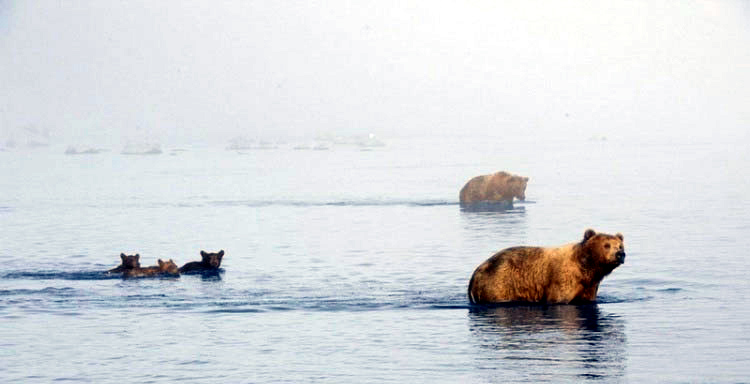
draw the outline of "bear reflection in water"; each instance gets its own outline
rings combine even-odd
[[[530,362],[523,368],[536,371],[525,371],[541,381],[546,379],[578,381],[582,378],[618,379],[623,377],[626,365],[626,341],[623,320],[614,315],[603,314],[596,304],[574,305],[550,305],[502,304],[490,306],[472,306],[469,312],[469,327],[471,334],[480,350],[479,354],[482,358],[476,361],[484,369],[495,369],[504,360],[524,360]]]
[[[459,206],[461,212],[474,213],[503,213],[510,212],[514,213],[526,209],[522,206],[518,207],[514,206],[513,201],[499,201],[495,202],[489,201],[481,201],[483,202],[467,203],[460,203]]]

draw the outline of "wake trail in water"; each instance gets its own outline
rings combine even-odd
[[[41,280],[97,280],[122,279],[122,274],[117,273],[111,274],[104,271],[76,271],[72,272],[50,271],[17,271],[15,272],[10,272],[0,276],[3,279],[18,279]]]
[[[401,206],[423,207],[459,205],[458,201],[438,200],[410,200],[406,199],[402,200],[397,199],[393,200],[365,199],[361,200],[331,200],[315,201],[293,200],[231,200],[211,201],[206,204],[216,206],[222,206],[269,207],[275,206],[298,207],[378,207]]]
[[[333,312],[351,312],[397,310],[460,310],[472,308],[463,289],[452,286],[426,286],[403,289],[385,289],[378,291],[363,289],[356,283],[348,291],[355,293],[341,296],[336,289],[324,289],[317,294],[311,294],[311,290],[298,285],[292,289],[283,289],[278,286],[239,289],[223,288],[214,295],[194,294],[185,294],[185,288],[196,285],[222,287],[222,278],[220,274],[209,275],[185,276],[179,279],[122,279],[121,274],[111,274],[104,271],[13,271],[0,275],[0,279],[42,281],[92,281],[120,280],[124,283],[96,285],[97,289],[74,289],[67,287],[47,287],[36,289],[20,288],[0,290],[0,306],[20,306],[41,300],[48,302],[47,309],[53,312],[58,311],[62,313],[79,306],[112,309],[137,307],[160,308],[165,311],[215,313],[248,313],[290,311]],[[665,296],[678,294],[683,290],[676,282],[641,281],[644,286],[631,292],[623,292],[616,288],[614,293],[601,293],[596,303],[602,305],[642,302]],[[150,281],[142,285],[137,281]]]
[[[456,200],[438,199],[366,199],[336,200],[224,200],[218,200],[207,202],[208,205],[217,206],[236,206],[259,207],[281,206],[296,207],[378,207],[401,206],[422,207],[445,206],[460,206],[465,209],[513,209],[514,206],[521,206],[529,204],[535,204],[535,201],[525,200],[527,201],[505,202],[483,202],[468,204],[463,204]]]
[[[324,207],[395,207],[399,206],[410,207],[430,207],[459,206],[462,211],[471,212],[495,212],[521,210],[525,209],[523,205],[534,204],[536,202],[527,200],[522,202],[518,201],[512,203],[502,202],[483,202],[466,205],[456,200],[440,199],[366,199],[316,200],[217,200],[203,201],[199,199],[192,199],[188,201],[181,201],[143,202],[139,201],[113,202],[105,204],[67,204],[66,208],[110,208],[118,206],[128,208],[190,208],[213,207],[243,207],[256,208],[279,207],[307,208]],[[13,212],[14,207],[0,207],[0,214]]]

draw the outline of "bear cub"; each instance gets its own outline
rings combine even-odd
[[[216,253],[208,253],[202,250],[200,254],[203,260],[199,261],[189,262],[182,266],[179,270],[180,273],[193,273],[214,272],[218,272],[224,253],[223,249]]]
[[[108,271],[108,273],[119,273],[138,268],[140,268],[139,260],[140,256],[139,254],[131,255],[126,255],[122,252],[120,256],[121,260],[121,265],[115,268]]]
[[[142,268],[135,268],[124,271],[123,277],[129,278],[138,277],[163,276],[179,276],[179,270],[176,264],[170,259],[165,262],[158,258],[158,266],[153,266]]]

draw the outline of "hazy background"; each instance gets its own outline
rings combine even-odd
[[[747,382],[750,377],[750,286],[747,241],[750,225],[750,1],[504,1],[249,1],[0,1],[0,300],[0,382],[35,383],[66,381],[105,383],[316,382],[338,383]],[[603,281],[596,306],[507,306],[490,312],[469,306],[465,291],[473,269],[498,250],[517,245],[553,245],[576,241],[587,228],[625,234],[628,261]],[[118,264],[120,252],[141,254],[143,266],[170,257],[180,264],[197,259],[200,250],[226,250],[221,276],[123,280],[100,274]],[[507,211],[460,208],[457,194],[471,177],[502,170],[530,177],[526,201]],[[328,151],[292,150],[319,134],[361,135],[373,132],[386,143],[385,147],[343,147]],[[266,140],[290,139],[277,150],[217,151],[236,135]],[[161,156],[122,156],[126,142],[159,142],[169,153]],[[65,156],[67,146],[109,148],[95,156]],[[27,136],[52,143],[48,150],[28,150]]]
[[[60,144],[149,140],[165,144],[203,141],[222,142],[238,134],[262,138],[310,137],[321,133],[351,134],[376,133],[382,137],[409,135],[489,135],[517,138],[540,137],[589,137],[708,140],[747,140],[750,127],[750,3],[746,1],[401,1],[0,1],[0,139],[6,140],[28,127],[50,130],[51,140]]]

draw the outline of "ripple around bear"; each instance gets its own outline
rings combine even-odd
[[[221,264],[222,259],[225,251],[221,250],[217,253],[208,253],[202,250],[200,253],[202,258],[202,261],[196,261],[187,263],[179,269],[180,273],[192,273],[211,272],[218,271]]]
[[[472,304],[486,304],[518,301],[523,302],[550,303],[574,303],[595,301],[600,281],[625,261],[623,234],[609,235],[589,229],[585,231],[583,241],[550,248],[520,246],[501,250],[476,268],[469,283],[468,290],[469,299]]]
[[[469,180],[461,190],[459,196],[461,204],[468,204],[480,202],[503,202],[512,203],[514,197],[520,200],[525,200],[525,191],[529,178],[515,175],[503,171],[492,174],[478,176]]]
[[[126,270],[123,275],[123,277],[131,278],[134,277],[144,277],[162,275],[175,276],[179,276],[179,271],[177,266],[171,258],[165,262],[158,258],[158,266],[153,266],[142,268],[137,268]]]
[[[121,258],[121,265],[115,268],[108,271],[108,273],[118,273],[137,268],[140,268],[139,260],[140,256],[139,254],[131,255],[126,255],[122,252],[120,256]]]

